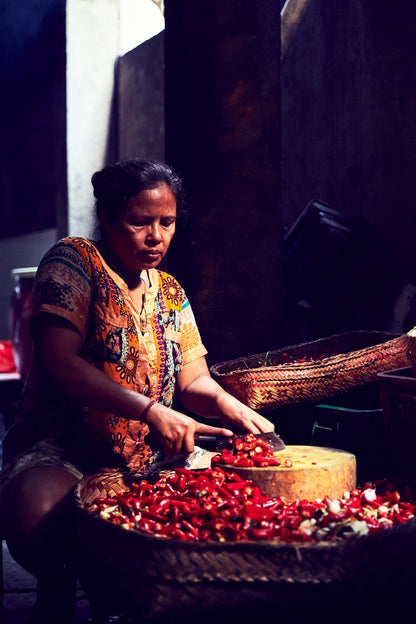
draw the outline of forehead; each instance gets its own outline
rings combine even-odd
[[[129,214],[130,212],[152,214],[158,213],[163,214],[176,214],[176,200],[172,192],[166,184],[162,184],[152,189],[144,190],[135,195],[128,200],[126,209]]]

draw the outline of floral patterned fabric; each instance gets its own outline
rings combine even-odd
[[[202,344],[191,307],[184,291],[175,279],[167,273],[154,269],[145,272],[149,285],[145,293],[142,310],[137,309],[130,297],[126,284],[105,260],[94,243],[86,239],[73,237],[60,240],[42,259],[35,280],[33,295],[33,316],[41,312],[48,312],[66,318],[77,328],[83,339],[81,356],[92,365],[120,384],[168,406],[172,405],[176,377],[182,366],[206,354],[206,350]],[[156,457],[148,437],[149,431],[147,425],[110,414],[90,410],[61,399],[49,385],[41,382],[33,365],[25,388],[15,428],[19,436],[6,435],[6,447],[12,447],[15,439],[26,447],[40,439],[49,437],[58,440],[69,456],[84,471],[95,471],[107,467],[128,467],[137,470],[147,468]]]

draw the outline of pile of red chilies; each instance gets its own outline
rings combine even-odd
[[[212,462],[215,466],[217,463],[242,467],[257,467],[280,466],[280,460],[275,457],[270,449],[268,444],[264,440],[256,438],[251,434],[246,434],[243,439],[236,437],[227,438],[228,446],[222,449],[221,453],[213,457]],[[287,459],[283,464],[287,467],[292,467],[292,461]]]
[[[107,520],[128,529],[137,529],[162,538],[199,541],[239,541],[262,540],[288,542],[304,542],[333,541],[352,535],[372,533],[404,523],[415,516],[415,484],[391,483],[387,480],[367,484],[361,489],[356,489],[344,494],[343,499],[301,500],[287,503],[280,497],[273,498],[262,496],[260,489],[250,481],[244,480],[234,473],[226,473],[217,467],[201,470],[191,470],[178,468],[172,473],[161,476],[153,485],[144,479],[139,483],[133,485],[130,491],[108,498],[97,498],[89,508]]]

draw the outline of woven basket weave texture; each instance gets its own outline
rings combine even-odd
[[[148,620],[166,616],[180,616],[193,610],[219,608],[225,604],[241,608],[245,605],[278,604],[286,584],[317,585],[359,580],[377,574],[386,578],[399,566],[416,564],[416,521],[371,535],[323,543],[219,542],[184,542],[179,540],[158,538],[135,530],[126,530],[96,515],[85,507],[85,501],[97,493],[98,475],[85,479],[75,488],[75,497],[80,567],[83,572],[82,582],[87,595],[102,601],[106,595],[140,618]]]
[[[383,332],[371,332],[357,331],[333,336],[310,342],[219,363],[211,367],[212,376],[228,391],[252,409],[267,410],[288,406],[318,403],[347,391],[376,381],[378,373],[394,368],[411,365],[411,351],[407,335],[394,336]]]

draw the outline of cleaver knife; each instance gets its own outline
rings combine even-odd
[[[223,449],[229,446],[230,440],[234,440],[236,438],[243,440],[247,433],[232,436],[220,436],[200,434],[195,434],[195,443],[204,448],[212,449],[220,452]],[[273,431],[273,432],[253,434],[255,438],[260,439],[266,442],[272,452],[276,452],[285,448],[285,444],[280,436]]]

